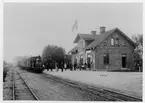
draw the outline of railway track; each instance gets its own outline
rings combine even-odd
[[[70,86],[84,90],[84,91],[88,91],[89,93],[93,93],[95,95],[100,97],[102,102],[102,100],[105,101],[138,101],[138,102],[143,100],[138,98],[133,97],[120,93],[115,92],[110,90],[104,89],[99,88],[90,86],[82,83],[74,82],[70,81],[66,79],[60,78],[55,76],[49,75],[47,75],[47,77],[56,81],[59,82],[66,84]]]
[[[70,81],[66,79],[61,78],[54,76],[50,75],[46,75],[44,74],[46,78],[50,79],[59,83],[62,83],[69,86],[80,89],[81,90],[88,93],[88,95],[92,94],[96,96],[95,97],[94,99],[100,101],[138,101],[138,102],[143,100],[138,98],[137,98],[126,95],[119,93],[117,93],[113,91],[101,88],[99,88],[87,85],[82,83]],[[13,76],[13,100],[39,100],[37,96],[35,95],[31,89],[24,80],[19,73],[15,71],[12,76]]]
[[[13,84],[13,100],[40,100],[38,98],[28,85],[26,82],[21,76],[18,72],[13,70],[13,75],[12,73],[13,82],[12,80]]]

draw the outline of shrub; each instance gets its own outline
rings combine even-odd
[[[3,72],[3,83],[5,81],[5,77],[6,77],[8,70],[9,72],[9,67],[5,66],[2,68],[4,69]]]

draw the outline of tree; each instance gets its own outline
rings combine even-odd
[[[10,69],[13,67],[12,63],[11,63],[4,61],[3,62],[3,83],[5,80],[5,76],[6,78],[7,73],[9,70]]]
[[[52,68],[55,68],[56,63],[58,67],[59,68],[63,69],[64,60],[65,50],[61,47],[59,47],[55,45],[47,45],[44,49],[42,55],[42,60],[47,68],[48,70],[50,68],[52,71]]]
[[[136,67],[142,69],[142,63],[143,49],[143,35],[141,34],[137,34],[139,35],[134,35],[132,36],[132,40],[136,43],[136,47],[134,53],[135,53],[135,57],[136,65],[139,65]],[[141,69],[141,71],[142,71],[142,70]]]
[[[7,65],[7,62],[5,61],[3,61],[3,66]]]
[[[138,35],[133,35],[132,38],[134,42],[138,45],[143,45],[143,35],[141,34],[136,34]]]
[[[133,40],[136,44],[135,52],[138,56],[139,59],[142,59],[143,51],[143,35],[141,34],[137,34],[139,35],[133,35],[132,38]]]

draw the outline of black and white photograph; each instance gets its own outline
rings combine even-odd
[[[2,101],[53,101],[74,101],[76,102],[81,101],[108,102],[115,101],[143,102],[143,2],[96,2],[98,1],[90,2],[49,2],[8,2],[3,2],[3,55],[3,60],[2,62],[3,66],[2,70],[3,74],[2,89]]]

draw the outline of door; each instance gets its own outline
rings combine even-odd
[[[122,67],[125,68],[126,68],[126,55],[122,55]]]

